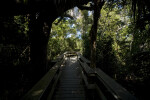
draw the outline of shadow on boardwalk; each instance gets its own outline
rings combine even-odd
[[[69,57],[65,59],[66,61],[66,65],[61,68],[62,74],[59,81],[57,86],[56,89],[55,94],[54,92],[53,100],[85,100],[86,98],[86,96],[84,95],[86,95],[82,79],[81,75],[81,71],[80,66],[77,60],[77,57],[75,56],[71,57]]]

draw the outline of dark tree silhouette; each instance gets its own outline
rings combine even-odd
[[[104,4],[104,0],[94,0],[94,14],[93,18],[94,20],[93,24],[91,28],[90,34],[91,40],[91,67],[94,68],[96,67],[96,45],[97,31],[98,20],[100,16],[100,12],[102,8],[102,7]]]
[[[87,4],[87,3],[92,0],[71,0],[73,1],[67,0],[27,0],[19,1],[15,0],[11,1],[7,0],[6,1],[2,1],[1,4],[2,5],[0,9],[1,9],[1,16],[11,16],[23,14],[25,15],[28,14],[30,19],[29,28],[29,35],[31,47],[31,72],[30,72],[35,80],[38,80],[41,76],[45,75],[44,74],[47,70],[47,46],[49,38],[51,26],[53,22],[57,17],[62,16],[64,12],[76,6],[82,7],[83,4]],[[4,5],[7,9],[3,10],[3,9]]]

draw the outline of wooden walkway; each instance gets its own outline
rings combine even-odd
[[[64,53],[66,54],[61,55],[57,61],[57,62],[33,87],[25,94],[21,100],[136,100],[136,98],[131,94],[123,87],[110,77],[106,74],[100,69],[98,68],[92,69],[87,65],[91,62],[87,60],[83,56],[77,53],[77,55],[68,53],[70,54]],[[72,55],[72,57],[67,57],[65,56],[69,56]],[[78,56],[78,60],[77,61],[77,56]]]
[[[60,77],[60,79],[57,86],[53,96],[53,99],[51,100],[85,100],[85,91],[81,75],[81,71],[79,63],[77,60],[77,57],[75,56],[69,58],[68,56],[66,59],[66,65],[61,68],[62,73]]]

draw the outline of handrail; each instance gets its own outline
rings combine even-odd
[[[47,90],[50,86],[51,85],[55,85],[54,83],[57,83],[54,81],[58,81],[58,79],[60,75],[59,69],[64,60],[64,55],[60,55],[62,56],[58,57],[59,60],[58,61],[45,75],[46,76],[44,76],[32,87],[33,88],[26,93],[28,94],[25,94],[21,100],[39,100],[43,98],[44,98],[45,93],[46,95]],[[50,91],[49,91],[50,96],[47,96],[49,97],[47,98],[52,98],[50,97],[52,95],[53,91],[54,91],[53,86],[51,86],[51,87]]]
[[[76,56],[76,52],[74,51],[67,51],[63,54],[66,56]]]
[[[92,78],[94,79],[92,81],[95,81],[91,84],[93,85],[94,83],[95,85],[94,89],[96,89],[101,99],[102,100],[110,100],[111,97],[111,100],[136,100],[136,98],[132,95],[124,88],[114,80],[102,71],[101,69],[97,68],[93,69],[88,66],[87,62],[89,62],[88,60],[78,53],[77,56],[78,54],[78,60],[81,65],[83,71],[82,72],[82,76],[85,83],[87,87],[87,89],[92,89],[88,87],[91,85],[89,81],[87,81],[91,79],[89,78]],[[88,76],[91,76],[92,74],[92,77],[90,77]],[[93,78],[93,76],[94,77],[96,78]]]
[[[85,63],[89,64],[91,62],[84,57],[78,52],[76,53],[78,57],[78,58],[82,59]]]
[[[111,93],[116,100],[136,100],[136,98],[132,95],[124,88],[118,83],[102,71],[101,69],[97,68],[96,67],[95,73],[96,71],[96,75],[98,79],[98,81],[99,81],[106,87],[109,92],[110,93]]]

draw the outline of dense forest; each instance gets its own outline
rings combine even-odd
[[[0,100],[15,100],[19,99],[53,66],[52,60],[53,60],[58,56],[66,51],[77,51],[81,53],[84,57],[92,61],[96,64],[91,66],[91,67],[95,66],[103,70],[107,74],[114,79],[123,86],[139,100],[146,100],[149,94],[147,91],[150,89],[150,5],[149,7],[150,1],[148,0],[106,0],[104,3],[104,0],[94,0],[94,2],[90,2],[83,6],[77,4],[67,8],[66,7],[64,11],[60,11],[63,4],[58,6],[61,7],[58,9],[61,13],[57,15],[56,20],[50,20],[46,17],[43,18],[41,17],[43,13],[37,12],[33,15],[29,13],[23,14],[24,13],[11,15],[13,14],[8,15],[0,16],[0,75],[1,79],[0,92]],[[41,22],[46,19],[46,22],[43,23]],[[68,0],[64,0],[65,3]],[[53,23],[50,26],[49,23]]]

